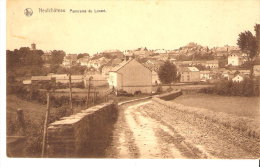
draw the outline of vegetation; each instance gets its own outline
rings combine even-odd
[[[8,135],[12,136],[19,135],[20,127],[15,118],[16,118],[16,109],[22,107],[24,114],[25,128],[26,144],[24,147],[26,156],[35,157],[39,157],[41,152],[42,144],[42,140],[43,128],[44,118],[45,120],[46,105],[41,104],[20,99],[14,95],[9,95],[7,98],[7,135]],[[67,116],[71,114],[69,110],[67,109],[70,107],[63,106],[61,107],[55,108],[51,108],[50,113],[49,119],[49,123],[51,123],[61,118],[62,117]]]
[[[240,33],[237,40],[237,44],[243,53],[247,54],[248,61],[247,66],[249,66],[251,72],[250,77],[252,78],[253,71],[253,67],[254,63],[253,64],[254,59],[257,55],[257,52],[258,48],[257,42],[260,42],[259,41],[256,36],[255,36],[249,31],[245,31]],[[255,32],[258,33],[257,30],[260,26],[259,24],[256,24],[255,27]]]
[[[167,61],[162,65],[160,66],[158,74],[159,76],[160,81],[164,84],[170,84],[176,80],[177,78],[177,68],[174,64],[169,61]]]
[[[204,93],[214,94],[230,96],[259,96],[259,87],[255,86],[257,87],[254,86],[254,82],[253,80],[249,78],[245,78],[243,81],[239,82],[234,82],[231,80],[222,80],[217,83],[214,87],[206,88],[202,89],[201,92]]]

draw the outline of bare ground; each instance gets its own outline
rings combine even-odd
[[[249,137],[233,129],[229,129],[218,124],[207,121],[203,119],[196,118],[192,115],[172,110],[158,105],[150,100],[149,100],[122,105],[120,108],[118,120],[114,127],[113,138],[111,145],[107,148],[105,156],[109,158],[152,158],[196,159],[256,159],[260,158],[260,147],[259,149],[260,140],[255,138]]]

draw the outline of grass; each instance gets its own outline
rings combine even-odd
[[[36,102],[31,102],[23,100],[19,98],[15,95],[8,95],[7,98],[7,120],[11,120],[9,119],[15,120],[17,115],[16,112],[18,108],[22,109],[24,112],[24,116],[25,120],[30,120],[36,122],[43,122],[45,116],[46,106],[47,105],[43,105]]]
[[[189,94],[183,95],[173,100],[174,102],[193,107],[196,107],[209,109],[216,112],[222,112],[235,115],[237,116],[241,116],[250,118],[255,119],[255,120],[260,119],[260,97],[247,97],[227,96],[213,95],[203,94],[197,93],[199,94]]]

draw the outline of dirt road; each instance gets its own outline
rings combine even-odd
[[[111,145],[106,151],[106,157],[111,158],[147,158],[151,159],[155,158],[194,159],[200,158],[203,159],[214,159],[218,158],[227,159],[258,159],[260,156],[259,139],[250,138],[238,132],[207,121],[196,118],[190,115],[184,115],[179,113],[162,107],[150,100],[147,100],[123,105],[119,107],[119,118],[114,127],[113,138]]]

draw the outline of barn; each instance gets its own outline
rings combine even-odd
[[[134,59],[126,59],[121,63],[110,70],[108,80],[110,88],[114,88],[116,90],[123,90],[129,93],[133,94],[138,92],[145,93],[151,93],[152,91],[152,71]]]

